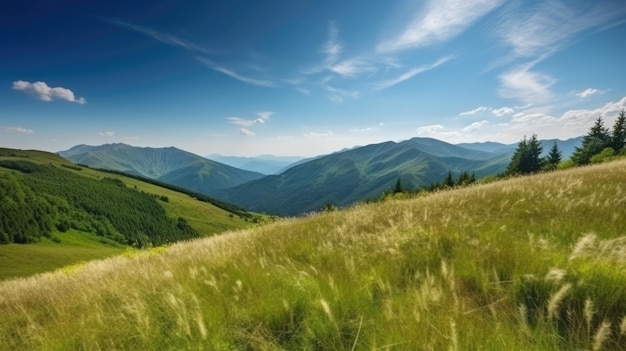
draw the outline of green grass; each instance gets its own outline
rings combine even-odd
[[[66,266],[89,260],[105,258],[121,254],[126,248],[116,243],[94,235],[71,230],[66,233],[55,233],[54,236],[60,239],[60,243],[44,238],[37,244],[16,244],[0,245],[0,280],[18,277],[22,277],[54,270]]]
[[[142,350],[186,349],[217,350],[626,350],[626,160],[609,163],[492,183],[368,205],[291,220],[151,250],[140,251],[26,279],[0,281],[0,349],[89,350],[93,349]]]
[[[249,227],[254,224],[209,203],[196,200],[187,195],[134,179],[83,167],[79,170],[68,168],[77,166],[55,154],[36,150],[20,150],[0,148],[0,160],[22,160],[46,165],[51,164],[65,171],[93,179],[114,178],[122,180],[127,186],[159,197],[166,196],[169,202],[159,201],[160,205],[164,207],[168,216],[175,219],[179,217],[184,217],[192,227],[204,236],[211,236],[225,231]],[[123,249],[99,242],[100,238],[90,234],[73,231],[66,234],[54,234],[62,239],[60,244],[44,238],[41,243],[24,245],[0,245],[0,280],[15,277],[23,277],[33,274],[52,270],[92,259],[99,259],[121,253]],[[0,173],[14,171],[0,167]]]

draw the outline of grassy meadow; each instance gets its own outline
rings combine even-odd
[[[88,178],[99,180],[105,178],[120,179],[127,187],[153,195],[157,198],[165,197],[168,201],[158,201],[169,218],[185,218],[191,227],[204,236],[209,236],[229,230],[249,227],[254,224],[240,217],[206,202],[199,201],[185,194],[117,174],[112,174],[84,167],[79,167],[53,153],[33,150],[20,150],[0,148],[0,161],[26,161],[42,165],[52,165],[62,171]],[[16,244],[0,245],[0,280],[17,277],[21,277],[44,272],[85,261],[113,256],[124,252],[125,247],[104,237],[82,231],[71,230],[65,234],[53,228],[50,238],[43,237],[40,242],[27,244]],[[0,167],[0,176],[20,173],[11,169]]]
[[[400,199],[395,199],[271,224],[149,250],[135,251],[27,278],[0,281],[0,350],[13,350],[454,350],[626,350],[626,160],[601,164]]]

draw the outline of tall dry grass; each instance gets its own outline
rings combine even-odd
[[[29,278],[0,282],[0,349],[85,350],[165,350],[170,349],[225,350],[277,350],[281,349],[358,350],[386,349],[403,350],[523,350],[626,349],[626,289],[626,161],[521,178],[401,200],[394,200],[296,219],[290,219],[262,227],[116,257]]]

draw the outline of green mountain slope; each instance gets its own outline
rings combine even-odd
[[[324,156],[293,167],[278,175],[270,176],[219,192],[218,196],[252,210],[284,215],[295,215],[320,209],[323,205],[330,202],[336,205],[344,205],[380,196],[383,192],[391,188],[399,177],[406,187],[413,188],[425,186],[441,181],[449,171],[459,173],[463,171],[474,172],[478,177],[504,171],[510,160],[510,154],[499,155],[491,153],[463,148],[430,138],[415,138],[400,143],[390,142],[370,145]]]
[[[178,240],[210,235],[232,229],[247,227],[253,218],[241,209],[224,203],[217,203],[218,207],[205,199],[168,189],[136,179],[77,166],[54,154],[40,151],[26,151],[0,148],[0,244],[0,262],[3,268],[0,277],[17,276],[24,272],[40,272],[89,258],[97,258],[119,252],[124,245],[143,246],[157,245]],[[34,266],[28,269],[19,267],[20,256],[31,256]],[[11,243],[29,243],[33,245],[17,245]],[[85,240],[73,240],[77,235]]]
[[[397,199],[296,219],[285,220],[255,229],[177,244],[157,252],[119,257],[32,278],[0,282],[0,350],[62,350],[99,348],[117,350],[558,350],[626,350],[626,196],[626,159],[615,162],[500,181],[405,199]]]
[[[173,147],[165,148],[149,148],[135,147],[121,143],[96,146],[80,145],[58,153],[63,157],[75,163],[87,165],[93,168],[117,170],[140,176],[159,180],[186,188],[195,191],[210,195],[218,190],[235,186],[253,180],[261,178],[262,174],[243,170],[200,157],[196,155]]]

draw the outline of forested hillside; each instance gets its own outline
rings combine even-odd
[[[137,246],[156,245],[200,236],[198,232],[189,226],[184,218],[170,219],[154,197],[126,187],[122,181],[112,178],[92,179],[75,174],[51,165],[40,165],[24,160],[0,160],[0,167],[17,171],[0,173],[0,210],[2,214],[0,221],[0,238],[4,242],[28,243],[37,241],[42,237],[51,237],[53,229],[63,232],[72,229],[88,232],[125,244]]]

